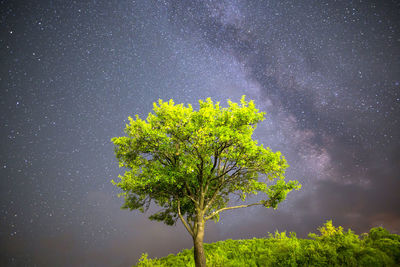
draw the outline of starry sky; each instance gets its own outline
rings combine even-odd
[[[120,209],[123,199],[117,197],[119,190],[110,183],[120,172],[110,139],[122,135],[128,116],[138,114],[143,118],[151,111],[153,101],[173,99],[177,103],[190,103],[198,107],[197,100],[209,97],[222,103],[229,99],[237,102],[243,94],[268,114],[253,136],[261,143],[283,153],[291,166],[287,172],[287,179],[298,179],[303,185],[302,190],[291,193],[278,210],[269,210],[258,207],[224,212],[219,223],[208,222],[204,241],[211,242],[227,239],[262,237],[276,230],[296,231],[300,237],[305,237],[328,219],[359,234],[377,226],[381,226],[400,234],[400,4],[396,1],[332,1],[328,0],[302,1],[226,1],[208,0],[186,1],[128,1],[102,0],[80,1],[6,1],[0,1],[0,139],[0,266],[128,266],[134,264],[142,252],[148,252],[151,257],[161,257],[192,246],[192,240],[179,221],[173,228],[150,220],[143,214]]]

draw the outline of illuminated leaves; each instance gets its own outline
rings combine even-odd
[[[222,108],[218,102],[214,103],[210,98],[199,101],[200,110],[194,111],[191,105],[175,104],[173,100],[166,102],[161,100],[153,104],[153,112],[148,114],[146,120],[142,120],[136,114],[135,118],[130,117],[125,129],[126,136],[112,138],[115,148],[115,153],[121,167],[127,169],[118,182],[112,182],[124,191],[125,207],[132,209],[140,209],[153,201],[164,209],[149,218],[170,224],[177,219],[177,201],[181,200],[181,213],[190,219],[200,212],[204,217],[226,207],[231,193],[238,193],[244,201],[248,195],[263,193],[270,198],[264,202],[264,206],[274,208],[285,199],[289,191],[300,188],[297,182],[284,183],[284,171],[288,166],[285,159],[280,152],[272,152],[269,148],[265,148],[251,138],[256,125],[264,119],[264,113],[255,108],[253,101],[246,101],[244,95],[239,103],[228,101],[228,107]],[[276,184],[267,186],[267,181],[277,179]],[[217,212],[213,219],[218,219]]]

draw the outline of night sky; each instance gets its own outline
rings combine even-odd
[[[258,108],[267,113],[266,120],[259,125],[253,137],[261,143],[283,153],[291,166],[287,172],[287,179],[296,179],[303,184],[302,191],[293,191],[277,211],[255,207],[222,213],[220,223],[208,222],[204,241],[211,242],[227,239],[262,237],[276,230],[296,231],[300,237],[305,237],[328,219],[359,234],[377,226],[382,226],[395,233],[400,233],[400,7],[399,1],[187,1],[116,1],[112,0],[60,1],[0,1],[0,119],[1,124],[0,177],[0,266],[130,266],[146,251],[150,257],[161,257],[192,246],[192,240],[180,222],[173,227],[150,221],[142,213],[119,209],[124,200],[116,196],[120,190],[109,182],[123,172],[118,166],[110,139],[122,135],[128,116],[138,114],[143,118],[152,110],[152,103],[160,99],[193,104],[196,108],[199,99],[210,97],[226,106],[226,100],[239,101],[242,94],[254,100]]]

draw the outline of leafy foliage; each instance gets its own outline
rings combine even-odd
[[[165,103],[161,100],[153,106],[154,113],[149,113],[146,120],[130,118],[125,130],[126,136],[112,138],[115,148],[115,153],[121,167],[128,169],[123,176],[119,176],[121,181],[113,183],[122,189],[125,202],[123,208],[145,212],[152,202],[163,209],[151,215],[149,219],[163,222],[168,225],[174,225],[179,218],[193,239],[196,267],[206,267],[206,259],[203,247],[203,240],[206,221],[212,219],[218,222],[220,212],[227,210],[259,205],[276,209],[278,204],[284,200],[290,191],[300,189],[301,185],[296,181],[285,182],[284,174],[288,164],[280,152],[274,152],[253,140],[252,136],[257,124],[263,120],[265,114],[256,109],[253,101],[246,101],[243,95],[240,104],[228,101],[228,108],[221,108],[219,102],[215,103],[209,98],[205,101],[199,101],[200,108],[195,112],[191,105],[176,104],[171,100]],[[255,203],[228,207],[230,198],[234,193],[244,201],[248,195],[256,195],[263,192],[265,198]]]
[[[342,227],[334,227],[331,220],[318,229],[321,234],[310,234],[310,239],[298,239],[295,233],[277,232],[269,234],[269,238],[256,238],[245,240],[227,240],[205,245],[207,261],[210,266],[267,266],[400,266],[400,235],[391,234],[385,229],[380,227],[371,229],[369,233],[363,234],[361,238],[350,230],[344,232]],[[148,254],[143,254],[137,266],[194,266],[192,249],[182,251],[175,256],[171,254],[166,257],[158,259],[147,259]]]
[[[258,111],[252,101],[246,101],[243,95],[240,104],[228,101],[228,108],[221,108],[219,102],[215,103],[209,98],[205,101],[199,100],[200,109],[196,112],[191,105],[176,104],[171,100],[165,103],[161,100],[153,105],[153,113],[150,113],[145,121],[136,116],[135,120],[130,117],[125,129],[126,136],[112,138],[115,148],[115,153],[121,167],[128,169],[124,175],[118,177],[122,180],[113,183],[122,189],[125,200],[124,208],[137,209],[143,212],[148,209],[152,201],[164,209],[148,218],[173,225],[179,217],[179,210],[189,223],[194,222],[199,215],[206,221],[210,219],[218,220],[219,212],[226,210],[231,194],[238,194],[244,201],[248,195],[265,194],[266,199],[254,204],[275,208],[283,201],[291,190],[301,188],[297,181],[284,181],[284,171],[289,166],[280,152],[274,152],[253,140],[252,136],[257,124],[263,120],[265,113]],[[267,182],[273,180],[277,183],[267,185]]]

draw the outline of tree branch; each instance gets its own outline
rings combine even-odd
[[[228,166],[229,168],[230,169],[226,170],[226,162],[229,160],[226,160],[222,171],[223,171],[223,173],[218,175],[215,177],[211,179],[210,178],[210,182],[218,179],[222,177],[231,171],[236,167],[237,163],[236,161],[232,166]]]
[[[229,177],[227,178],[229,179],[224,180],[219,184],[215,190],[213,195],[210,200],[207,204],[205,208],[206,211],[212,205],[221,189],[226,183],[233,180],[239,173],[239,172],[242,168],[241,166],[236,172]]]
[[[171,159],[165,154],[163,154],[163,155],[170,164],[172,167],[174,165]]]
[[[225,143],[221,144],[221,146],[216,149],[214,153],[214,163],[210,171],[210,176],[212,175],[216,167],[218,161],[218,167],[219,169],[220,161],[220,157],[223,151],[230,146],[226,141]]]
[[[178,198],[177,202],[178,208],[178,215],[183,224],[187,230],[191,235],[193,238],[194,236],[194,234],[192,230],[189,226],[186,221],[183,217],[181,213],[180,206],[180,201]]]
[[[217,151],[215,151],[214,154],[214,162],[212,167],[210,171],[210,176],[211,176],[216,166],[219,159],[219,155]]]
[[[192,200],[196,207],[197,207],[197,203],[194,197],[194,195],[187,182],[185,180],[185,187],[189,194],[188,197]]]
[[[188,216],[187,218],[187,222],[189,226],[193,233],[194,233],[194,222],[192,218]]]
[[[258,205],[265,205],[265,203],[263,202],[256,202],[258,203],[254,203],[246,205],[242,205],[230,207],[223,208],[218,210],[214,212],[210,215],[206,217],[205,216],[205,220],[208,220],[212,218],[216,215],[225,210],[235,209],[248,207]]]

